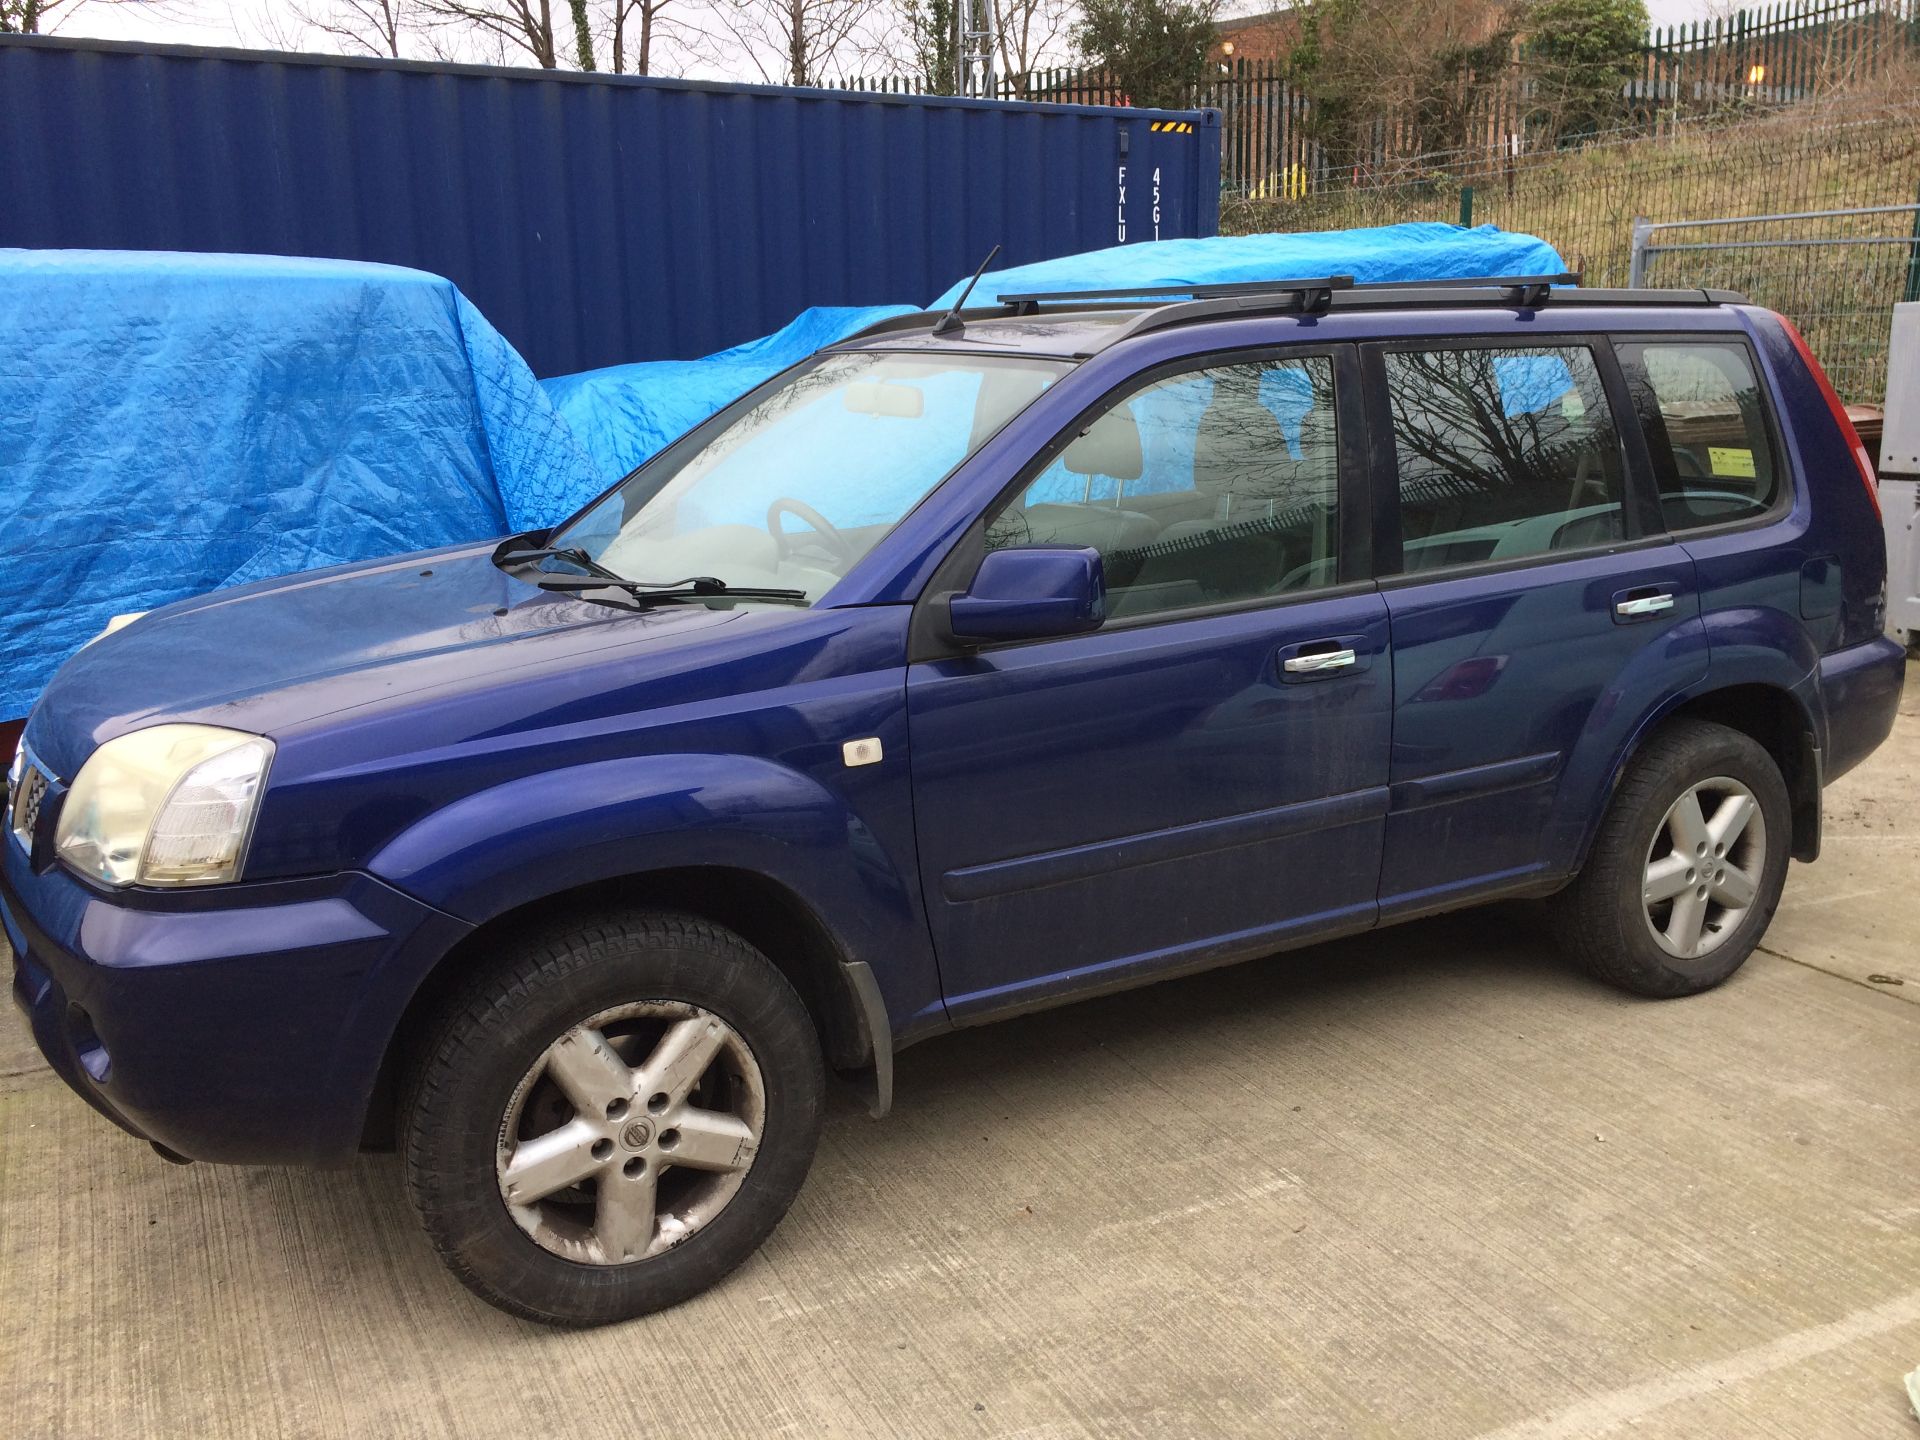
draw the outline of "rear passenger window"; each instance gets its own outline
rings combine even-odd
[[[1414,571],[1608,544],[1624,538],[1624,470],[1618,434],[1591,351],[1583,347],[1475,348],[1385,352],[1398,469],[1405,570]]]
[[[988,549],[1040,544],[1090,546],[1103,554],[1110,616],[1123,617],[1250,599],[1331,584],[1335,581],[1338,463],[1331,361],[1321,356],[1204,368],[1155,381],[1109,407],[1078,433],[1049,467],[988,523]]]
[[[1667,530],[1681,530],[1740,520],[1767,512],[1780,492],[1778,476],[1755,373],[1746,348],[1736,343],[1691,340],[1619,344],[1618,349],[1647,439]]]

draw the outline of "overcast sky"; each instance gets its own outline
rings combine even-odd
[[[302,31],[289,0],[154,0],[157,10],[149,13],[144,4],[105,4],[95,0],[80,0],[78,7],[60,12],[53,29],[61,35],[185,44],[336,51],[341,47],[321,35]],[[1646,0],[1653,19],[1658,25],[1697,19],[1731,9],[1726,0]],[[693,66],[682,72],[702,78],[757,78],[744,59],[738,67]],[[1258,12],[1271,7],[1273,0],[1228,0],[1223,12],[1236,15]]]

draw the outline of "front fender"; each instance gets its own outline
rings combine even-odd
[[[834,936],[848,959],[871,965],[897,1029],[939,1006],[939,988],[927,931],[913,884],[914,856],[894,854],[847,800],[800,771],[767,759],[727,754],[678,753],[637,756],[587,763],[514,780],[461,798],[422,818],[383,847],[367,867],[373,875],[475,926],[537,899],[583,885],[666,869],[711,866],[748,870],[783,885],[808,906]]]

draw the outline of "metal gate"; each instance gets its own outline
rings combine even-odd
[[[1885,396],[1892,307],[1898,302],[1920,300],[1920,203],[1659,222],[1635,219],[1632,236],[1630,286],[1731,288],[1791,318],[1805,336],[1843,398],[1851,403],[1879,405]],[[1799,233],[1780,235],[1779,226],[1791,226]]]

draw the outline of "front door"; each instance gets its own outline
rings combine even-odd
[[[1109,621],[1094,634],[943,655],[911,666],[907,698],[922,881],[950,1011],[963,1020],[1372,924],[1385,809],[1392,671],[1386,607],[1364,574],[1366,506],[1354,353],[1338,348],[1216,356],[1151,374],[1075,422],[985,520],[983,545],[1072,544],[1098,548],[1107,573]]]

